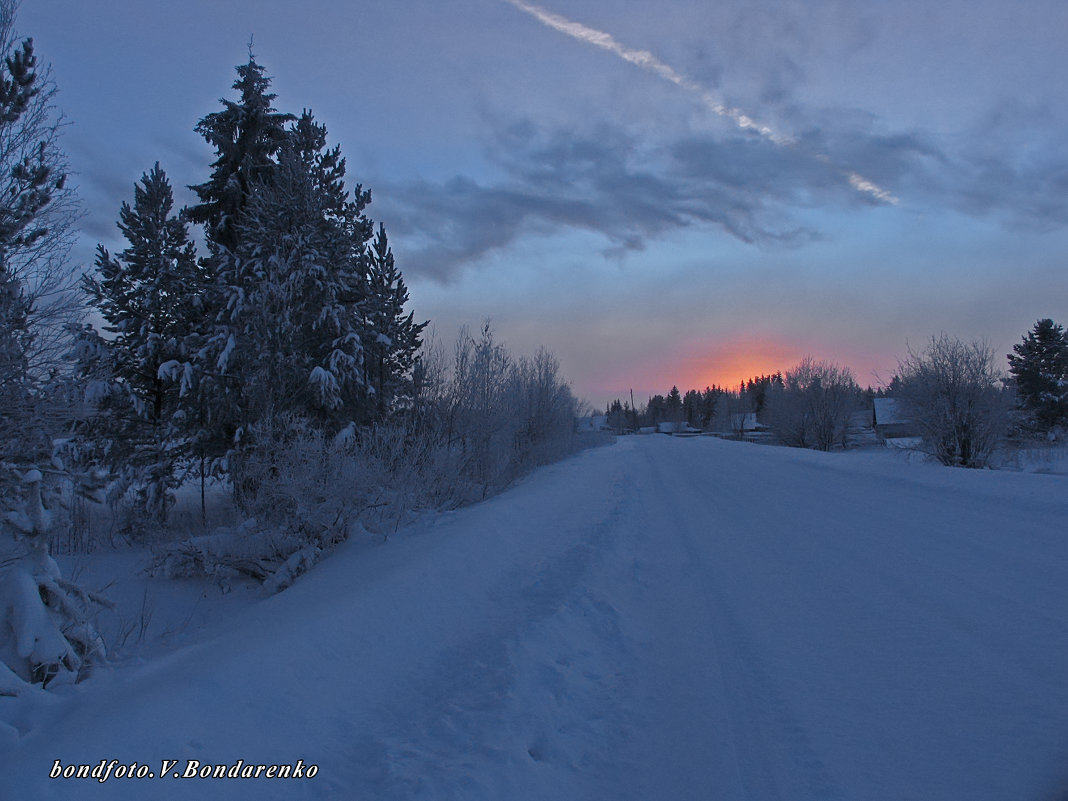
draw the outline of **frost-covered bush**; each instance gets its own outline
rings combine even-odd
[[[925,449],[945,465],[981,468],[986,465],[1007,430],[1012,393],[1004,391],[994,349],[980,341],[966,342],[943,334],[934,337],[921,353],[910,352],[899,364],[900,383],[898,393],[908,417],[921,432]]]
[[[484,497],[508,484],[526,470],[565,455],[575,449],[575,422],[580,409],[568,386],[560,377],[558,361],[543,348],[535,357],[514,359],[503,346],[495,342],[487,324],[476,339],[463,330],[458,341],[452,370],[438,403],[445,411],[445,447],[457,452],[459,478]]]
[[[743,439],[745,435],[747,418],[753,411],[753,401],[747,393],[722,391],[716,400],[711,425],[713,431],[730,434],[739,439]]]
[[[248,430],[245,446],[231,458],[231,480],[241,483],[238,497],[246,522],[234,528],[226,527],[164,547],[155,559],[154,570],[170,577],[205,575],[225,582],[242,577],[264,582],[269,590],[280,590],[317,562],[321,556],[372,517],[381,528],[391,516],[401,516],[410,505],[410,468],[397,454],[404,452],[403,433],[386,428],[365,430],[359,437],[354,426],[331,438],[309,420],[290,414],[267,418]]]
[[[235,580],[250,579],[264,583],[270,591],[277,591],[289,585],[297,576],[315,564],[331,542],[308,537],[306,530],[288,530],[282,527],[260,524],[256,519],[250,519],[238,526],[218,528],[208,534],[192,537],[160,549],[151,567],[153,573],[168,578],[211,577],[225,587]]]
[[[476,339],[462,332],[450,365],[434,340],[424,350],[418,366],[412,403],[384,422],[365,426],[352,424],[330,437],[314,421],[292,414],[266,417],[243,433],[242,446],[231,457],[229,472],[241,510],[252,521],[235,529],[223,529],[167,547],[157,559],[156,568],[169,575],[208,575],[224,580],[242,575],[256,579],[275,589],[282,588],[353,531],[369,531],[385,538],[417,513],[475,502],[505,487],[524,471],[564,456],[577,448],[575,429],[578,404],[561,378],[557,361],[544,349],[533,357],[516,359],[495,341],[487,325]]]
[[[456,345],[454,362],[445,400],[447,412],[447,447],[457,450],[459,478],[477,486],[484,498],[495,486],[509,481],[510,444],[514,431],[514,410],[509,402],[513,364],[511,356],[503,346],[496,342],[487,323],[481,330],[477,339],[469,335],[466,329],[462,329]]]
[[[859,405],[859,391],[851,371],[838,365],[807,357],[786,373],[783,386],[774,385],[769,389],[765,403],[765,420],[785,445],[829,451],[837,445],[845,445],[852,413]]]
[[[513,371],[512,381],[516,404],[518,430],[515,437],[515,462],[520,470],[557,460],[575,450],[575,422],[581,411],[569,387],[559,376],[559,363],[553,355],[542,348],[533,357],[519,359]]]

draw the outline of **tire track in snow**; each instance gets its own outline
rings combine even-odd
[[[718,579],[711,589],[720,593],[778,694],[788,699],[793,716],[804,722],[806,736],[845,798],[996,799],[1037,796],[1020,792],[1020,779],[1040,784],[1064,762],[1068,687],[1061,669],[1068,652],[1065,637],[1066,564],[1056,533],[1064,496],[1030,497],[1031,483],[1013,489],[1014,476],[989,476],[957,471],[942,472],[884,462],[884,469],[899,480],[887,491],[876,476],[857,471],[857,454],[816,454],[708,441],[667,442],[679,467],[663,471],[675,490],[700,498],[717,527],[706,540],[694,539]],[[663,451],[650,457],[662,464]]]
[[[626,676],[614,667],[626,659],[616,609],[596,593],[591,577],[601,560],[613,552],[613,539],[625,512],[627,489],[619,476],[613,481],[611,508],[590,531],[576,531],[576,543],[562,551],[539,554],[534,562],[512,568],[487,599],[493,610],[491,626],[441,652],[425,684],[414,689],[419,701],[406,697],[377,711],[378,733],[358,744],[363,779],[369,780],[376,798],[560,799],[587,785],[590,799],[600,797],[596,786],[615,768],[606,755],[630,728],[627,711],[616,703]]]
[[[710,612],[711,630],[693,634],[710,638],[717,660],[720,685],[709,689],[726,699],[727,722],[731,732],[735,766],[742,790],[738,798],[747,801],[789,801],[793,799],[817,799],[833,801],[844,798],[823,760],[819,757],[803,725],[774,678],[720,585],[713,554],[697,545],[708,538],[709,530],[738,525],[739,521],[725,516],[716,504],[702,473],[689,471],[672,459],[671,488],[662,468],[665,459],[659,442],[643,452],[650,499],[661,499],[654,513],[647,506],[651,526],[657,520],[675,535],[699,579],[695,584]]]

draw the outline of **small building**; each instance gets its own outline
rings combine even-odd
[[[731,415],[731,431],[744,435],[749,432],[761,431],[767,428],[757,421],[757,414],[754,412],[746,412],[742,413],[736,413]]]
[[[919,433],[917,426],[904,412],[903,404],[896,398],[876,398],[872,401],[874,405],[873,416],[873,429],[880,440],[917,437]]]

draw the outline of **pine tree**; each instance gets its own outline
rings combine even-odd
[[[66,177],[56,171],[55,157],[43,146],[35,153],[16,154],[15,159],[4,159],[0,203],[0,410],[0,436],[5,444],[3,462],[7,463],[20,455],[23,429],[30,406],[30,353],[34,338],[30,322],[33,305],[15,265],[19,256],[49,232],[40,219],[56,191],[61,190]],[[18,141],[24,137],[24,118],[34,100],[42,91],[31,39],[27,39],[6,58],[0,68],[0,139]],[[2,10],[6,18],[14,11],[5,6]],[[9,30],[12,19],[5,18],[3,26]]]
[[[107,323],[104,329],[115,336],[101,342],[110,355],[109,363],[113,379],[104,416],[98,420],[97,434],[107,440],[104,450],[113,469],[121,469],[143,498],[146,511],[159,522],[166,518],[170,490],[176,483],[176,464],[189,450],[184,411],[180,416],[181,398],[191,389],[193,357],[204,334],[205,300],[211,277],[204,266],[199,265],[184,222],[173,214],[173,191],[159,163],[136,184],[134,206],[123,202],[118,226],[129,244],[117,259],[101,246],[96,259],[97,277],[85,276],[84,290]]]
[[[83,674],[91,662],[103,656],[102,645],[86,614],[90,596],[63,579],[49,551],[58,522],[59,482],[71,482],[76,490],[86,489],[74,473],[66,469],[56,441],[69,432],[66,400],[49,377],[56,336],[70,318],[71,306],[63,296],[70,272],[65,260],[72,223],[72,198],[65,182],[65,163],[57,144],[58,128],[50,101],[54,88],[47,69],[38,68],[31,39],[15,45],[14,22],[17,1],[0,0],[0,53],[10,53],[0,64],[0,570],[0,695],[19,695],[23,681],[46,684],[62,673],[70,678]]]
[[[411,394],[411,376],[417,353],[421,345],[421,334],[429,322],[414,323],[414,312],[405,313],[405,306],[409,300],[408,292],[389,245],[384,226],[380,224],[379,230],[372,245],[369,262],[368,289],[364,351],[369,383],[374,393],[375,417],[380,420],[385,418],[395,403],[400,399]]]
[[[50,101],[55,90],[47,68],[39,66],[31,38],[16,44],[14,33],[15,1],[0,0],[0,52],[8,53],[0,63],[0,497],[17,503],[24,482],[11,471],[31,469],[51,458],[51,439],[59,433],[59,423],[44,414],[42,379],[53,365],[41,357],[66,322],[70,308],[65,299],[56,299],[66,287],[67,265],[60,264],[68,241],[71,197],[66,186],[66,163],[57,145],[58,128]]]
[[[1056,426],[1068,424],[1068,333],[1051,319],[1046,318],[1037,321],[1032,329],[1021,342],[1013,346],[1014,354],[1008,354],[1009,371],[1013,375],[1021,404],[1032,416],[1038,428],[1043,431],[1048,431]]]

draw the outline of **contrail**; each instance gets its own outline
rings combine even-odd
[[[795,147],[797,143],[794,138],[776,132],[768,126],[759,123],[741,110],[724,104],[703,86],[662,61],[649,51],[628,48],[616,40],[608,33],[594,29],[520,0],[503,0],[514,7],[528,14],[546,26],[582,42],[590,44],[612,53],[618,57],[647,71],[695,95],[705,107],[717,115],[731,120],[741,129],[754,132],[779,146]],[[897,198],[857,172],[840,170],[854,189],[872,196],[881,201],[896,204]],[[831,165],[829,157],[819,156],[820,160]]]

